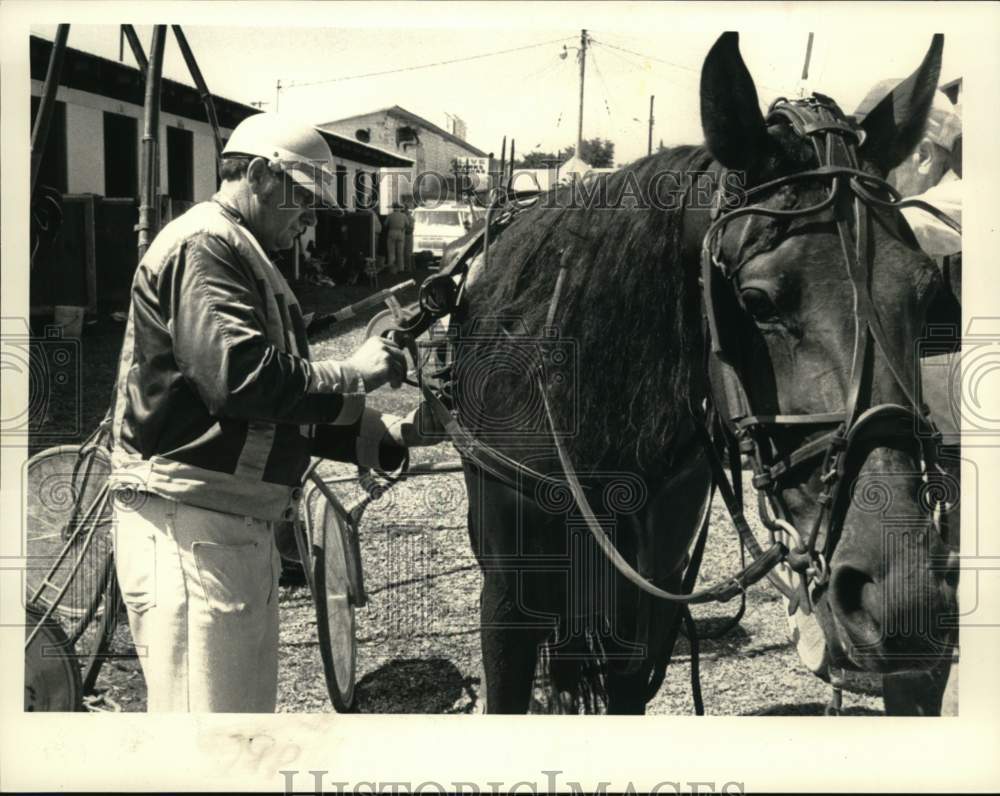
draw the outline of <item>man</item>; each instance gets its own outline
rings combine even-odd
[[[904,198],[916,197],[943,211],[957,222],[961,224],[961,161],[962,125],[960,108],[952,103],[942,91],[935,93],[924,136],[907,159],[889,174],[889,181]],[[923,250],[931,256],[938,257],[953,255],[961,251],[961,235],[920,208],[907,208],[902,211]],[[858,107],[855,116],[861,119],[901,81],[891,78],[876,84]]]
[[[386,219],[387,241],[387,262],[390,273],[396,273],[405,269],[405,257],[404,253],[407,218],[403,212],[400,204],[397,202],[392,204],[392,211]]]
[[[363,270],[363,256],[352,242],[350,230],[346,223],[341,222],[334,234],[334,238],[331,243],[329,253],[331,274],[334,280],[341,284],[356,284]]]
[[[411,209],[408,205],[402,209],[406,217],[406,222],[404,244],[404,255],[405,271],[410,272],[413,270],[414,229],[415,224]]]
[[[296,517],[302,479],[312,455],[392,470],[404,464],[408,445],[424,443],[415,429],[416,413],[403,420],[365,408],[365,394],[386,383],[399,383],[407,368],[402,350],[382,339],[369,339],[345,361],[310,361],[301,310],[286,282],[266,254],[286,249],[305,228],[316,223],[315,209],[322,201],[333,205],[330,151],[318,131],[269,113],[251,116],[236,127],[223,152],[220,191],[166,226],[153,242],[136,271],[113,412],[113,472],[109,480],[115,499],[117,573],[147,684],[149,711],[274,711],[277,691],[278,581],[280,565],[273,534],[275,523]]]

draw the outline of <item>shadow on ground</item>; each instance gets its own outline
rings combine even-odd
[[[451,661],[440,657],[427,659],[393,659],[365,675],[356,685],[356,709],[363,713],[407,713],[430,714],[470,713],[475,711],[477,696],[474,685],[478,686],[479,678],[464,677]]]

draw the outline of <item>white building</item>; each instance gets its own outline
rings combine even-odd
[[[56,189],[63,195],[65,217],[58,249],[32,272],[32,308],[69,303],[96,309],[97,301],[119,303],[126,300],[136,262],[136,234],[145,78],[138,68],[67,47],[56,96],[56,104],[39,172],[39,183]],[[162,82],[159,127],[159,189],[162,222],[193,204],[210,198],[218,187],[214,134],[196,88],[164,78]],[[332,132],[321,131],[334,154],[339,202],[366,249],[375,255],[370,212],[355,212],[378,204],[374,191],[382,168],[412,168],[413,160]],[[37,113],[53,42],[32,35],[30,43],[32,121]],[[213,100],[224,141],[239,122],[259,109],[215,95]]]

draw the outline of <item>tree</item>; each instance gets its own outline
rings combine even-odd
[[[596,168],[613,167],[615,146],[614,142],[608,139],[595,138],[582,140],[581,155],[583,161]],[[564,161],[575,153],[575,146],[567,146],[560,154]]]
[[[547,168],[552,161],[561,161],[561,156],[550,152],[533,151],[528,153],[522,158],[515,162],[515,168],[528,168],[532,169],[541,168]]]
[[[582,145],[582,159],[590,165],[597,168],[613,167],[615,143],[609,139],[594,138],[583,140]],[[548,168],[552,161],[564,162],[575,154],[575,146],[570,145],[562,149],[557,153],[534,151],[528,153],[514,163],[516,168]]]

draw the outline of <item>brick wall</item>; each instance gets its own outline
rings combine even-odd
[[[452,175],[451,167],[453,158],[470,156],[472,153],[459,145],[442,137],[436,132],[423,128],[417,128],[419,144],[407,143],[397,144],[399,127],[412,126],[406,121],[385,112],[368,114],[340,122],[325,124],[325,128],[355,140],[357,130],[369,128],[371,137],[368,143],[374,146],[404,155],[414,159],[415,175],[423,172],[432,171],[448,176]]]

